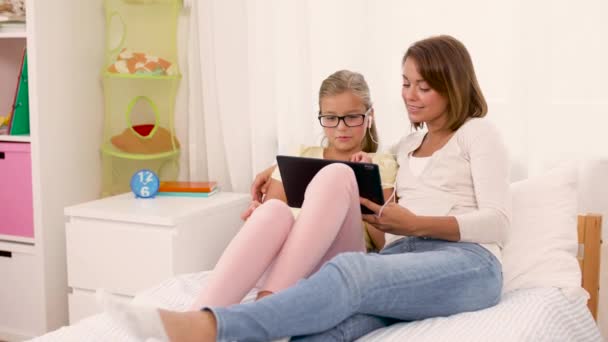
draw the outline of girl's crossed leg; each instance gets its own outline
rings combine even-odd
[[[204,306],[225,306],[238,303],[256,285],[263,291],[274,293],[286,288],[316,271],[322,264],[341,252],[365,250],[357,185],[353,172],[348,166],[341,164],[333,164],[321,170],[313,179],[306,190],[305,199],[299,216],[295,221],[289,207],[279,200],[269,200],[256,209],[237,235],[226,249],[208,280],[207,284],[191,308],[197,310]]]

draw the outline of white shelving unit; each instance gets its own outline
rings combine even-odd
[[[101,2],[73,0],[26,0],[26,27],[0,27],[0,49],[15,46],[14,41],[24,40],[28,57],[30,136],[0,136],[0,143],[29,143],[31,153],[32,202],[34,238],[27,238],[0,234],[0,341],[17,341],[31,338],[68,324],[68,294],[66,262],[64,207],[96,199],[100,195],[101,162],[99,154],[99,143],[102,139],[103,101],[99,70],[103,66],[104,48],[104,20]],[[14,87],[16,82],[11,80],[7,86]]]

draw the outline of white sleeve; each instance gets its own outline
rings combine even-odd
[[[390,154],[394,156],[397,155],[400,145],[400,140],[399,142],[395,143],[390,146],[389,147],[387,151]]]
[[[495,127],[484,122],[463,133],[462,142],[470,161],[471,171],[478,210],[455,216],[460,230],[461,241],[479,243],[495,243],[502,246],[505,241],[510,223],[511,200],[509,182],[509,163],[507,151],[498,131]]]

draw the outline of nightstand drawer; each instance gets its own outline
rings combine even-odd
[[[174,230],[168,227],[132,224],[116,222],[99,222],[91,220],[77,220],[66,224],[66,238],[68,269],[68,285],[73,288],[90,289],[104,288],[108,291],[128,295],[135,295],[136,291],[152,286],[173,275],[173,250]]]

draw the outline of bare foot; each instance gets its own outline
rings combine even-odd
[[[274,293],[270,291],[262,290],[263,291],[259,291],[256,297],[256,301],[261,299],[267,296],[274,294]]]
[[[171,342],[212,342],[216,341],[216,323],[214,315],[208,311],[177,312],[162,310],[158,310],[165,331]]]

